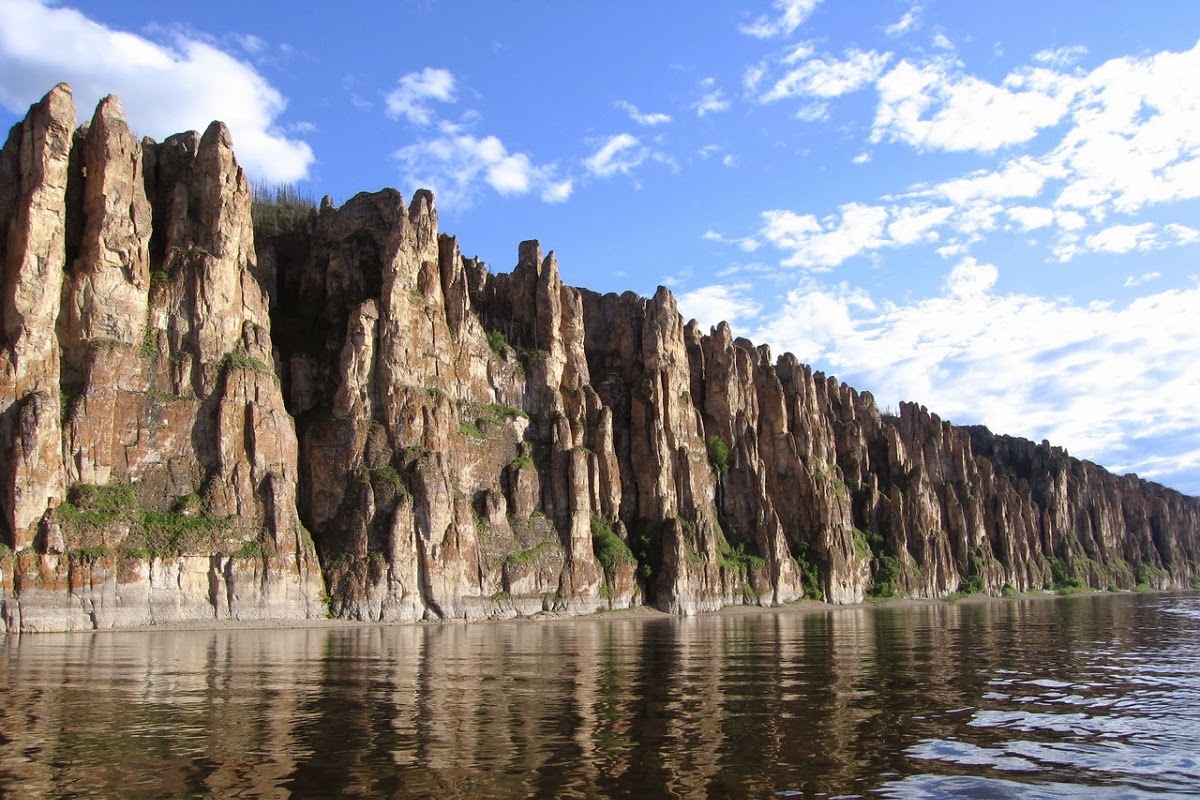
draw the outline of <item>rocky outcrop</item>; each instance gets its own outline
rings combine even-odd
[[[433,196],[421,190],[408,202],[393,190],[358,195],[342,205],[254,202],[223,124],[156,143],[131,136],[115,97],[102,101],[91,122],[76,130],[70,89],[60,85],[14,129],[0,157],[3,276],[0,363],[0,542],[0,607],[8,630],[104,627],[193,619],[336,616],[387,621],[577,613],[646,603],[682,615],[742,602],[773,606],[806,596],[842,604],[873,595],[939,596],[1078,585],[1120,588],[1192,585],[1200,573],[1200,500],[1072,459],[1060,449],[950,425],[917,405],[903,404],[898,417],[880,415],[871,396],[735,336],[725,324],[706,333],[681,318],[671,293],[602,295],[563,285],[555,255],[525,241],[511,273],[493,274],[439,229]]]
[[[216,122],[201,136],[185,133],[160,145],[131,135],[116,97],[105,98],[90,122],[77,130],[70,88],[60,84],[14,129],[0,156],[0,205],[4,230],[4,342],[0,352],[0,473],[5,501],[0,536],[12,552],[0,565],[0,609],[5,627],[16,630],[76,629],[210,618],[307,617],[325,615],[323,585],[314,549],[296,514],[297,440],[275,370],[265,291],[255,278],[249,187],[232,154],[229,131]]]

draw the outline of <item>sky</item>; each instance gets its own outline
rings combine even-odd
[[[58,81],[72,84],[82,122],[105,94],[119,95],[135,132],[158,139],[220,119],[230,125],[239,160],[256,183],[289,185],[340,204],[361,190],[433,188],[443,229],[499,273],[513,269],[519,241],[535,238],[558,255],[564,281],[600,292],[673,290],[683,314],[707,327],[726,319],[735,332],[873,394],[882,409],[915,400],[946,419],[1062,446],[1074,455],[1200,496],[1200,5],[1192,0],[1009,0],[989,3],[946,0],[695,0],[687,3],[404,0],[332,3],[0,0],[0,124],[8,127]]]

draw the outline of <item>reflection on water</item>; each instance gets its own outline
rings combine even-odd
[[[677,618],[604,618],[544,623],[12,636],[0,643],[0,796],[111,797],[813,797],[961,798],[966,797],[1200,797],[1200,596],[1124,595],[941,605]]]

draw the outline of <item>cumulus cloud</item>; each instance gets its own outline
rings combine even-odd
[[[959,262],[946,277],[942,295],[902,303],[878,302],[862,290],[843,284],[825,286],[806,278],[771,311],[759,314],[759,328],[749,334],[875,394],[881,405],[914,399],[958,424],[983,423],[998,431],[1067,446],[1075,455],[1095,460],[1118,472],[1133,471],[1199,494],[1194,468],[1200,461],[1200,434],[1194,424],[1200,413],[1200,362],[1192,356],[1200,347],[1200,329],[1194,324],[1194,309],[1200,307],[1200,287],[1141,296],[1122,305],[995,293],[996,268],[968,259]]]
[[[819,4],[820,0],[775,0],[771,6],[777,13],[773,15],[760,15],[754,22],[738,27],[742,33],[756,38],[765,39],[790,35],[805,22]]]
[[[903,60],[878,80],[879,102],[874,119],[871,142],[898,141],[923,149],[990,152],[1006,146],[1028,142],[1045,128],[1059,123],[1067,113],[1078,84],[1072,78],[1044,69],[1021,70],[1010,74],[998,85],[965,73],[958,62],[944,58],[921,64]]]
[[[1114,58],[1079,79],[1084,83],[1073,116],[1073,126],[1047,158],[1064,166],[1072,176],[1054,202],[1060,206],[1089,209],[1099,206],[1123,213],[1136,212],[1148,205],[1200,197],[1200,89],[1192,78],[1200,68],[1200,43],[1187,52],[1160,52],[1147,58]]]
[[[686,319],[695,319],[703,329],[711,328],[723,321],[727,322],[732,326],[738,326],[756,317],[761,309],[761,305],[748,296],[753,289],[753,285],[746,283],[725,285],[719,284],[701,287],[678,295],[676,299],[682,316]]]
[[[562,202],[569,198],[573,187],[571,179],[557,177],[555,165],[536,165],[525,153],[511,153],[495,135],[478,138],[467,134],[422,141],[399,149],[393,154],[405,176],[405,183],[411,188],[427,187],[434,191],[439,203],[445,207],[465,208],[472,206],[477,190],[480,179],[500,195],[523,195],[536,191],[544,202]]]
[[[131,126],[137,133],[160,139],[184,129],[202,130],[214,119],[224,120],[233,134],[239,161],[255,179],[288,182],[305,179],[315,159],[312,149],[305,141],[288,136],[280,119],[286,108],[285,97],[251,66],[210,43],[175,32],[161,42],[99,24],[76,10],[55,7],[39,0],[5,0],[0,5],[0,105],[20,115],[59,81],[71,83],[79,113],[90,116],[91,109],[109,92],[119,95]],[[248,39],[239,39],[240,46],[253,45]]]
[[[445,69],[427,67],[419,72],[408,73],[400,78],[396,87],[385,98],[387,115],[392,118],[403,118],[415,125],[428,125],[435,117],[429,103],[433,101],[452,104],[455,100],[455,79],[452,73]]]
[[[626,101],[617,101],[614,106],[624,111],[629,115],[630,119],[639,125],[648,126],[655,126],[665,124],[671,122],[671,116],[665,113],[643,113],[633,104]]]

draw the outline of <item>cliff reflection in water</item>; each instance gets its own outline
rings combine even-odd
[[[1200,768],[1185,755],[1200,731],[1199,604],[1194,596],[1097,596],[1065,599],[671,618],[605,618],[544,623],[12,636],[2,641],[4,701],[0,711],[0,787],[12,796],[415,797],[770,797],[775,791],[861,795],[874,788],[894,797],[949,797],[964,791],[1047,785],[1068,796],[1121,787],[1127,796],[1200,796]],[[1120,753],[1153,766],[1134,776],[1105,765]]]

